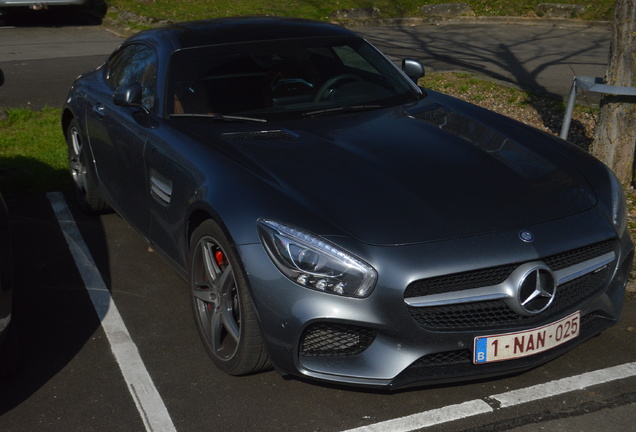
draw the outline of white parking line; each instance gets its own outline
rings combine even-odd
[[[110,344],[111,349],[118,364],[147,431],[151,432],[177,432],[168,412],[140,356],[139,352],[130,335],[82,237],[62,194],[57,192],[47,194],[70,250]]]
[[[586,373],[508,392],[466,402],[395,419],[385,421],[348,430],[342,432],[407,432],[421,429],[489,412],[551,397],[600,384],[636,376],[636,362],[635,362]],[[499,402],[499,408],[495,408],[487,403],[486,399]]]
[[[600,384],[629,377],[636,376],[636,362],[634,362],[582,374],[577,376],[569,377],[553,381],[492,396],[489,398],[500,402],[501,409],[537,400],[554,396]]]
[[[472,400],[461,404],[451,405],[441,408],[386,421],[349,430],[344,432],[406,432],[441,424],[493,411],[493,408],[487,403],[481,400]]]

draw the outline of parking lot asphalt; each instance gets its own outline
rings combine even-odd
[[[474,399],[482,400],[511,386],[522,387],[636,361],[636,299],[628,300],[620,323],[562,358],[523,375],[495,381],[389,395],[385,394],[343,391],[301,382],[283,380],[273,372],[236,380],[214,373],[203,356],[189,316],[186,284],[149,252],[140,238],[115,215],[90,219],[74,211],[81,231],[108,286],[112,290],[174,418],[179,430],[216,430],[343,430],[355,424],[389,419],[433,405],[444,406]],[[16,306],[14,318],[20,329],[23,365],[10,384],[0,386],[0,431],[114,430],[144,430],[144,426],[110,350],[105,335],[46,197],[32,196],[9,201],[16,266]],[[425,429],[429,431],[506,431],[525,432],[541,430],[622,432],[633,429],[636,378],[632,377],[543,400],[519,408],[494,410],[488,417],[478,416]],[[572,39],[590,33],[601,42],[589,51],[598,53],[592,65],[579,64],[576,69],[591,66],[590,74],[605,67],[601,57],[605,55],[607,31],[551,28],[547,37],[532,36],[534,42],[555,44],[564,30]],[[359,28],[360,32],[385,43],[398,57],[409,43],[421,43],[427,36],[414,37],[411,29]],[[36,60],[29,56],[13,64],[18,75],[37,76],[38,70],[55,77],[56,58]],[[518,70],[534,72],[529,77],[543,80],[544,66],[525,66]],[[511,30],[508,23],[500,31],[488,35],[490,47]],[[71,56],[65,60],[64,81],[74,72],[74,59],[85,59]],[[474,37],[476,28],[469,28],[466,33],[456,32],[465,42]],[[431,51],[433,57],[444,60],[443,49]],[[21,73],[29,64],[37,68],[29,75]],[[474,63],[472,69],[499,74]],[[461,54],[470,56],[470,43]],[[67,195],[71,209],[75,211],[72,197]],[[27,91],[16,92],[24,98]],[[436,69],[448,68],[442,63]],[[403,36],[390,36],[396,31]],[[431,32],[437,28],[426,26]]]
[[[636,410],[636,403],[631,403],[625,405],[611,406],[598,411],[564,418],[558,418],[551,420],[545,420],[540,422],[509,429],[509,432],[535,432],[538,430],[556,432],[590,431],[613,430],[619,430],[628,431],[633,430]]]

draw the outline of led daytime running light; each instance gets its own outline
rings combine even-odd
[[[374,288],[377,278],[377,273],[371,266],[325,240],[294,227],[269,220],[260,220],[258,224],[262,242],[268,254],[274,263],[283,274],[298,285],[316,290],[339,295],[355,297],[367,297]]]

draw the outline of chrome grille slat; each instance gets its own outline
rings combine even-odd
[[[514,289],[505,280],[502,283],[492,286],[474,288],[467,290],[436,294],[405,299],[406,304],[413,307],[426,307],[455,304],[495,300],[501,300],[511,298],[515,295]],[[603,255],[555,272],[557,286],[593,272],[597,271],[615,260],[615,253],[612,251]],[[543,264],[541,261],[536,264]]]
[[[519,315],[507,306],[503,301],[481,302],[425,308],[408,308],[410,313],[420,326],[428,330],[443,331],[490,331],[501,328],[520,326],[526,327],[540,324],[544,322],[556,319],[575,303],[583,302],[602,291],[611,274],[607,268],[602,271],[589,274],[560,286],[558,293],[552,306],[540,314],[531,316]]]
[[[501,267],[432,278],[433,295],[422,295],[431,280],[417,281],[405,290],[405,303],[410,314],[422,328],[440,331],[455,331],[481,329],[511,328],[539,323],[563,313],[574,305],[594,296],[601,292],[611,277],[610,264],[616,260],[613,239],[546,258],[536,262],[550,265],[557,280],[557,290],[554,303],[546,310],[537,315],[523,316],[511,309],[509,305],[512,296],[516,295],[516,289],[512,289],[505,282],[516,269],[529,263]],[[504,277],[498,283],[488,286],[467,288],[467,281],[499,280]],[[440,292],[445,285],[446,292]]]

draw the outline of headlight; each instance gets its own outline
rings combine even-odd
[[[377,273],[371,266],[334,245],[318,237],[293,227],[269,220],[260,220],[258,224],[261,240],[269,256],[280,271],[291,280],[301,286],[334,294],[361,298],[369,295],[374,288],[377,278]]]
[[[626,228],[627,220],[626,215],[627,211],[627,207],[624,192],[621,184],[613,172],[608,169],[611,183],[612,213],[612,221],[619,234],[622,234]]]

